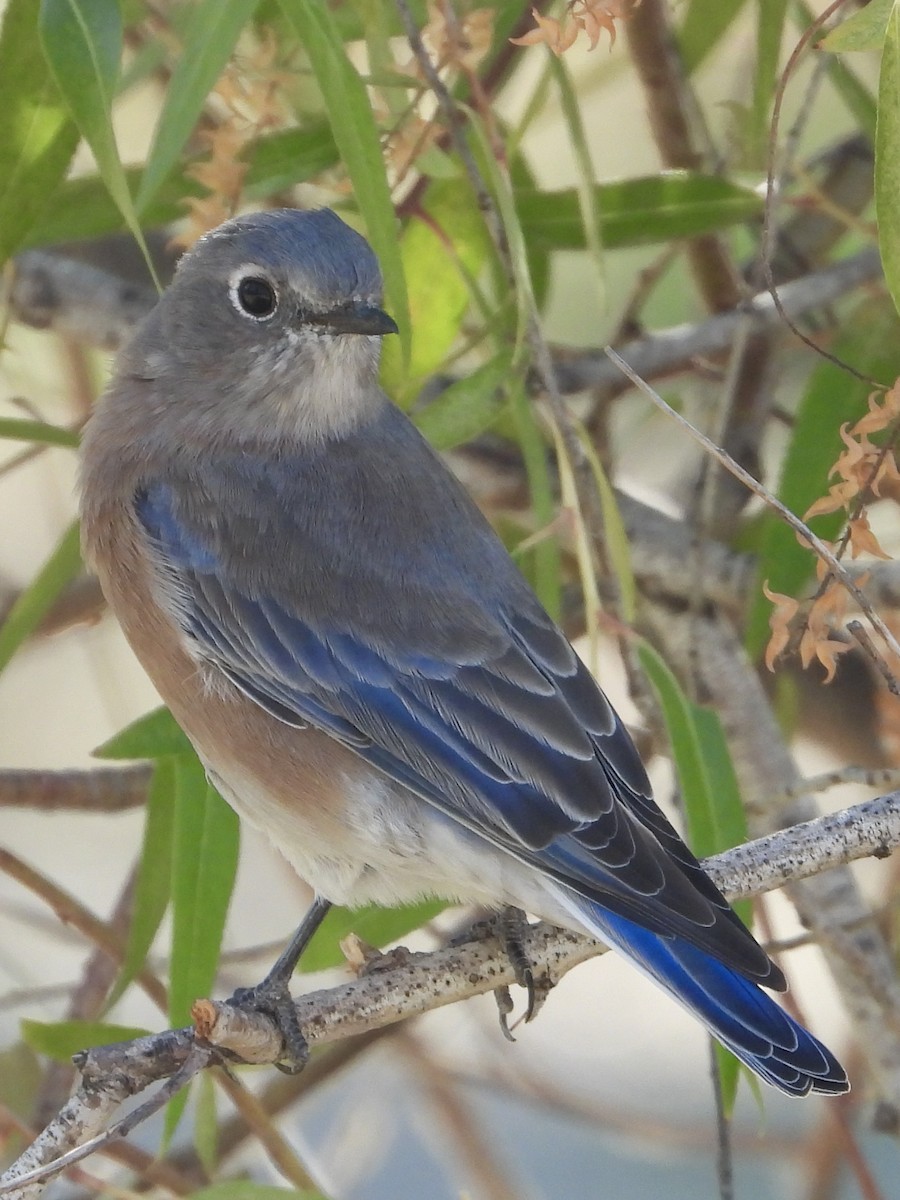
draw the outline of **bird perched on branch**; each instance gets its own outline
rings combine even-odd
[[[367,243],[330,211],[281,211],[236,218],[210,233],[182,260],[172,285],[120,355],[113,381],[85,431],[82,473],[83,544],[126,635],[223,796],[251,823],[263,829],[315,890],[317,901],[275,973],[280,986],[330,903],[391,905],[429,895],[494,907],[513,906],[597,937],[619,951],[685,1006],[749,1068],[788,1094],[844,1092],[848,1081],[836,1058],[759,988],[784,989],[784,977],[750,935],[654,802],[644,768],[616,712],[528,586],[487,522],[410,421],[378,388],[379,341],[397,327],[382,309],[379,266]]]

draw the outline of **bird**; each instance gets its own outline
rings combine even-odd
[[[119,354],[109,385],[84,430],[80,469],[80,504],[84,553],[138,658],[196,750],[211,782],[245,821],[263,830],[314,891],[314,905],[279,964],[289,970],[331,903],[395,905],[431,896],[500,911],[508,906],[593,936],[619,952],[687,1009],[753,1073],[790,1096],[847,1091],[848,1078],[833,1054],[761,989],[785,990],[785,977],[745,927],[656,803],[636,746],[600,687],[528,585],[484,515],[407,416],[381,391],[378,376],[382,339],[398,330],[383,306],[380,264],[366,240],[331,210],[274,209],[235,217],[202,237],[180,261],[173,281]]]

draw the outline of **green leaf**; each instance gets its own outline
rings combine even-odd
[[[28,587],[23,590],[10,609],[0,628],[0,671],[4,670],[15,652],[34,631],[51,608],[60,594],[82,568],[79,524],[75,522],[67,529],[49,558]]]
[[[513,420],[525,464],[537,530],[548,530],[557,516],[556,499],[549,468],[547,446],[537,421],[529,398],[520,379],[516,378],[511,381],[510,391]],[[562,575],[561,552],[558,537],[551,532],[533,543],[529,552],[531,570],[527,572],[527,576],[544,607],[554,620],[560,620]],[[518,566],[526,573],[526,564],[519,558]]]
[[[172,881],[173,917],[169,1019],[176,1026],[187,1023],[194,999],[209,995],[214,981],[226,915],[233,887],[238,855],[239,834],[237,818],[234,812],[207,782],[204,768],[197,758],[182,756],[175,761],[176,781]]]
[[[231,56],[240,33],[253,16],[259,0],[200,0],[190,8],[190,14],[182,32],[182,51],[166,88],[164,105],[159,117],[135,203],[138,210],[142,212],[171,172],[195,126],[207,97]]]
[[[639,659],[660,703],[671,745],[675,767],[683,802],[689,845],[699,857],[714,852],[715,835],[712,782],[704,762],[694,706],[683,692],[677,680],[666,664],[648,643],[642,642],[638,648]]]
[[[640,661],[659,698],[671,743],[680,788],[683,799],[689,845],[699,858],[709,857],[747,841],[746,817],[732,760],[720,719],[713,710],[693,703],[683,692],[677,680],[664,662],[647,643],[639,646]],[[734,907],[746,923],[751,919],[750,902],[744,901]]]
[[[684,69],[691,74],[704,60],[722,38],[747,0],[691,0],[678,37]]]
[[[423,384],[441,365],[459,335],[462,320],[470,305],[472,294],[472,280],[479,275],[490,254],[490,247],[482,218],[472,191],[464,180],[436,182],[429,187],[423,205],[425,219],[414,216],[407,224],[401,240],[401,253],[407,286],[411,326],[411,346],[405,363],[403,351],[395,339],[388,339],[384,347],[382,367],[382,384],[403,408],[413,401]]]
[[[689,844],[697,857],[705,857],[722,851],[746,840],[746,823],[736,778],[721,723],[713,711],[694,704],[686,697],[672,672],[649,644],[641,643],[638,648],[639,659],[660,703],[670,741],[684,807]],[[733,1110],[741,1067],[737,1059],[723,1047],[716,1045],[725,1113]],[[746,924],[752,916],[749,900],[734,907]]]
[[[637,589],[632,567],[630,545],[613,488],[596,450],[593,440],[583,427],[579,427],[579,434],[597,486],[603,515],[603,534],[620,593],[621,615],[625,622],[633,625],[637,615]]]
[[[19,1040],[0,1050],[0,1104],[13,1113],[27,1126],[33,1118],[34,1110],[44,1073],[43,1067],[32,1049]],[[9,1161],[23,1150],[31,1139],[25,1137],[26,1129],[17,1133],[11,1126],[5,1136],[4,1157]]]
[[[170,900],[176,777],[175,761],[167,757],[156,762],[146,804],[143,836],[126,951],[116,983],[107,1002],[107,1009],[111,1008],[143,967]]]
[[[216,1082],[211,1072],[204,1072],[196,1082],[193,1127],[193,1141],[198,1159],[209,1177],[215,1177],[218,1161],[218,1125],[216,1096],[217,1090]]]
[[[853,51],[880,50],[885,39],[887,26],[894,4],[894,0],[869,0],[865,7],[850,16],[839,25],[829,31],[826,36],[817,42],[816,49],[837,53]]]
[[[844,447],[838,430],[843,422],[853,423],[866,413],[870,384],[851,377],[840,367],[824,360],[814,371],[793,422],[791,439],[783,461],[777,497],[801,518],[814,501],[828,492],[829,471]],[[771,604],[762,593],[762,582],[767,580],[771,590],[795,597],[814,574],[816,558],[807,547],[799,544],[791,528],[767,510],[758,530],[756,583],[752,591],[744,645],[753,659],[757,659],[768,641]],[[866,377],[891,381],[900,375],[900,321],[887,299],[861,304],[842,324],[842,332],[830,350],[839,360],[851,362]],[[811,527],[821,538],[833,539],[845,521],[843,512],[812,518]]]
[[[82,1020],[71,1020],[49,1023],[23,1019],[21,1025],[22,1038],[31,1049],[56,1061],[69,1063],[76,1053],[86,1048],[113,1044],[132,1040],[146,1035],[148,1031],[142,1028]]]
[[[368,237],[380,262],[388,305],[400,329],[401,340],[407,351],[410,344],[410,321],[405,281],[399,247],[397,224],[383,160],[379,133],[364,84],[347,56],[335,18],[323,0],[280,0],[284,15],[305,48],[324,100],[336,144],[353,185],[356,201],[365,220]]]
[[[122,47],[122,24],[118,0],[41,0],[39,26],[44,52],[59,88],[79,129],[92,150],[101,175],[127,226],[143,251],[151,276],[155,278],[116,143],[112,119],[112,106],[117,86]]]
[[[102,759],[123,760],[156,759],[174,755],[190,755],[194,752],[189,741],[167,708],[160,707],[133,722],[93,751],[94,756]]]
[[[78,141],[78,133],[49,70],[35,31],[34,0],[9,0],[4,12],[0,32],[0,266],[18,250],[30,228],[49,204],[64,177]]]
[[[891,9],[886,31],[879,83],[878,111],[876,132],[875,199],[879,245],[887,285],[895,306],[900,311],[900,171],[900,0]]]
[[[559,92],[565,123],[573,149],[573,156],[578,172],[577,194],[585,245],[590,257],[601,309],[606,307],[605,284],[605,263],[602,224],[589,141],[582,116],[582,105],[568,69],[561,56],[550,55],[549,64]]]
[[[250,162],[243,190],[249,198],[265,198],[306,181],[337,164],[340,158],[330,125],[324,122],[299,129],[285,130],[259,138],[245,149],[241,156]]]
[[[787,10],[787,0],[769,0],[759,6],[757,14],[757,47],[753,86],[753,96],[748,134],[748,160],[761,167],[765,164],[767,143],[770,127],[772,103],[778,80],[781,47]]]
[[[596,186],[596,200],[603,243],[609,249],[640,245],[696,235],[726,228],[758,218],[762,212],[762,199],[756,192],[722,178],[674,170],[654,176],[619,181]],[[583,219],[577,193],[573,188],[562,191],[520,190],[516,196],[516,204],[526,241],[547,249],[584,249],[586,244]]]
[[[470,126],[473,144],[472,149],[478,166],[495,202],[506,244],[506,255],[511,269],[516,317],[516,350],[514,361],[518,362],[524,346],[529,322],[536,306],[530,273],[528,237],[521,219],[511,177],[506,169],[497,161],[492,142],[482,121],[473,121]]]
[[[692,704],[691,710],[696,729],[698,742],[706,773],[712,784],[709,842],[705,843],[701,840],[692,843],[692,847],[700,857],[709,857],[747,841],[748,832],[745,812],[734,767],[722,725],[717,713],[708,707]]]
[[[40,421],[15,418],[0,418],[0,437],[12,440],[29,442],[68,448],[77,448],[81,439],[77,432]]]
[[[301,959],[299,969],[306,974],[339,966],[346,963],[339,942],[353,932],[370,945],[381,948],[420,928],[446,908],[446,901],[433,900],[392,908],[373,905],[359,909],[331,908]]]
[[[546,303],[550,286],[551,256],[547,246],[539,245],[529,240],[526,245],[529,274],[535,299],[538,309],[542,311]],[[535,177],[524,155],[517,153],[510,160],[509,169],[515,195],[519,196],[525,193],[539,190]]]
[[[487,363],[451,384],[434,400],[413,414],[414,423],[435,448],[444,451],[471,440],[480,435],[508,408],[508,398],[504,385],[510,376],[511,362],[509,353],[502,353]]]
[[[730,1118],[733,1114],[737,1096],[738,1085],[741,1077],[746,1078],[752,1087],[756,1077],[734,1055],[716,1040],[712,1039],[719,1076],[723,1109],[726,1117]]]

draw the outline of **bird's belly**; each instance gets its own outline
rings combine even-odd
[[[354,755],[339,776],[330,779],[336,784],[329,803],[317,806],[310,798],[274,792],[268,784],[240,763],[219,761],[207,767],[211,781],[242,818],[263,831],[314,891],[336,903],[356,907],[372,903],[390,906],[431,897],[492,907],[514,905],[552,920],[566,917],[551,898],[538,875],[438,811],[432,805],[368,766]],[[313,731],[291,731],[296,739],[323,737]]]

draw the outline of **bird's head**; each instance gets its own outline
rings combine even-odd
[[[161,382],[172,404],[200,405],[207,419],[223,418],[222,404],[244,429],[284,426],[315,440],[348,431],[383,403],[376,384],[381,337],[398,329],[381,306],[382,281],[376,257],[365,240],[330,210],[299,211],[283,209],[237,217],[207,234],[182,259],[173,282],[122,357],[126,375]]]

